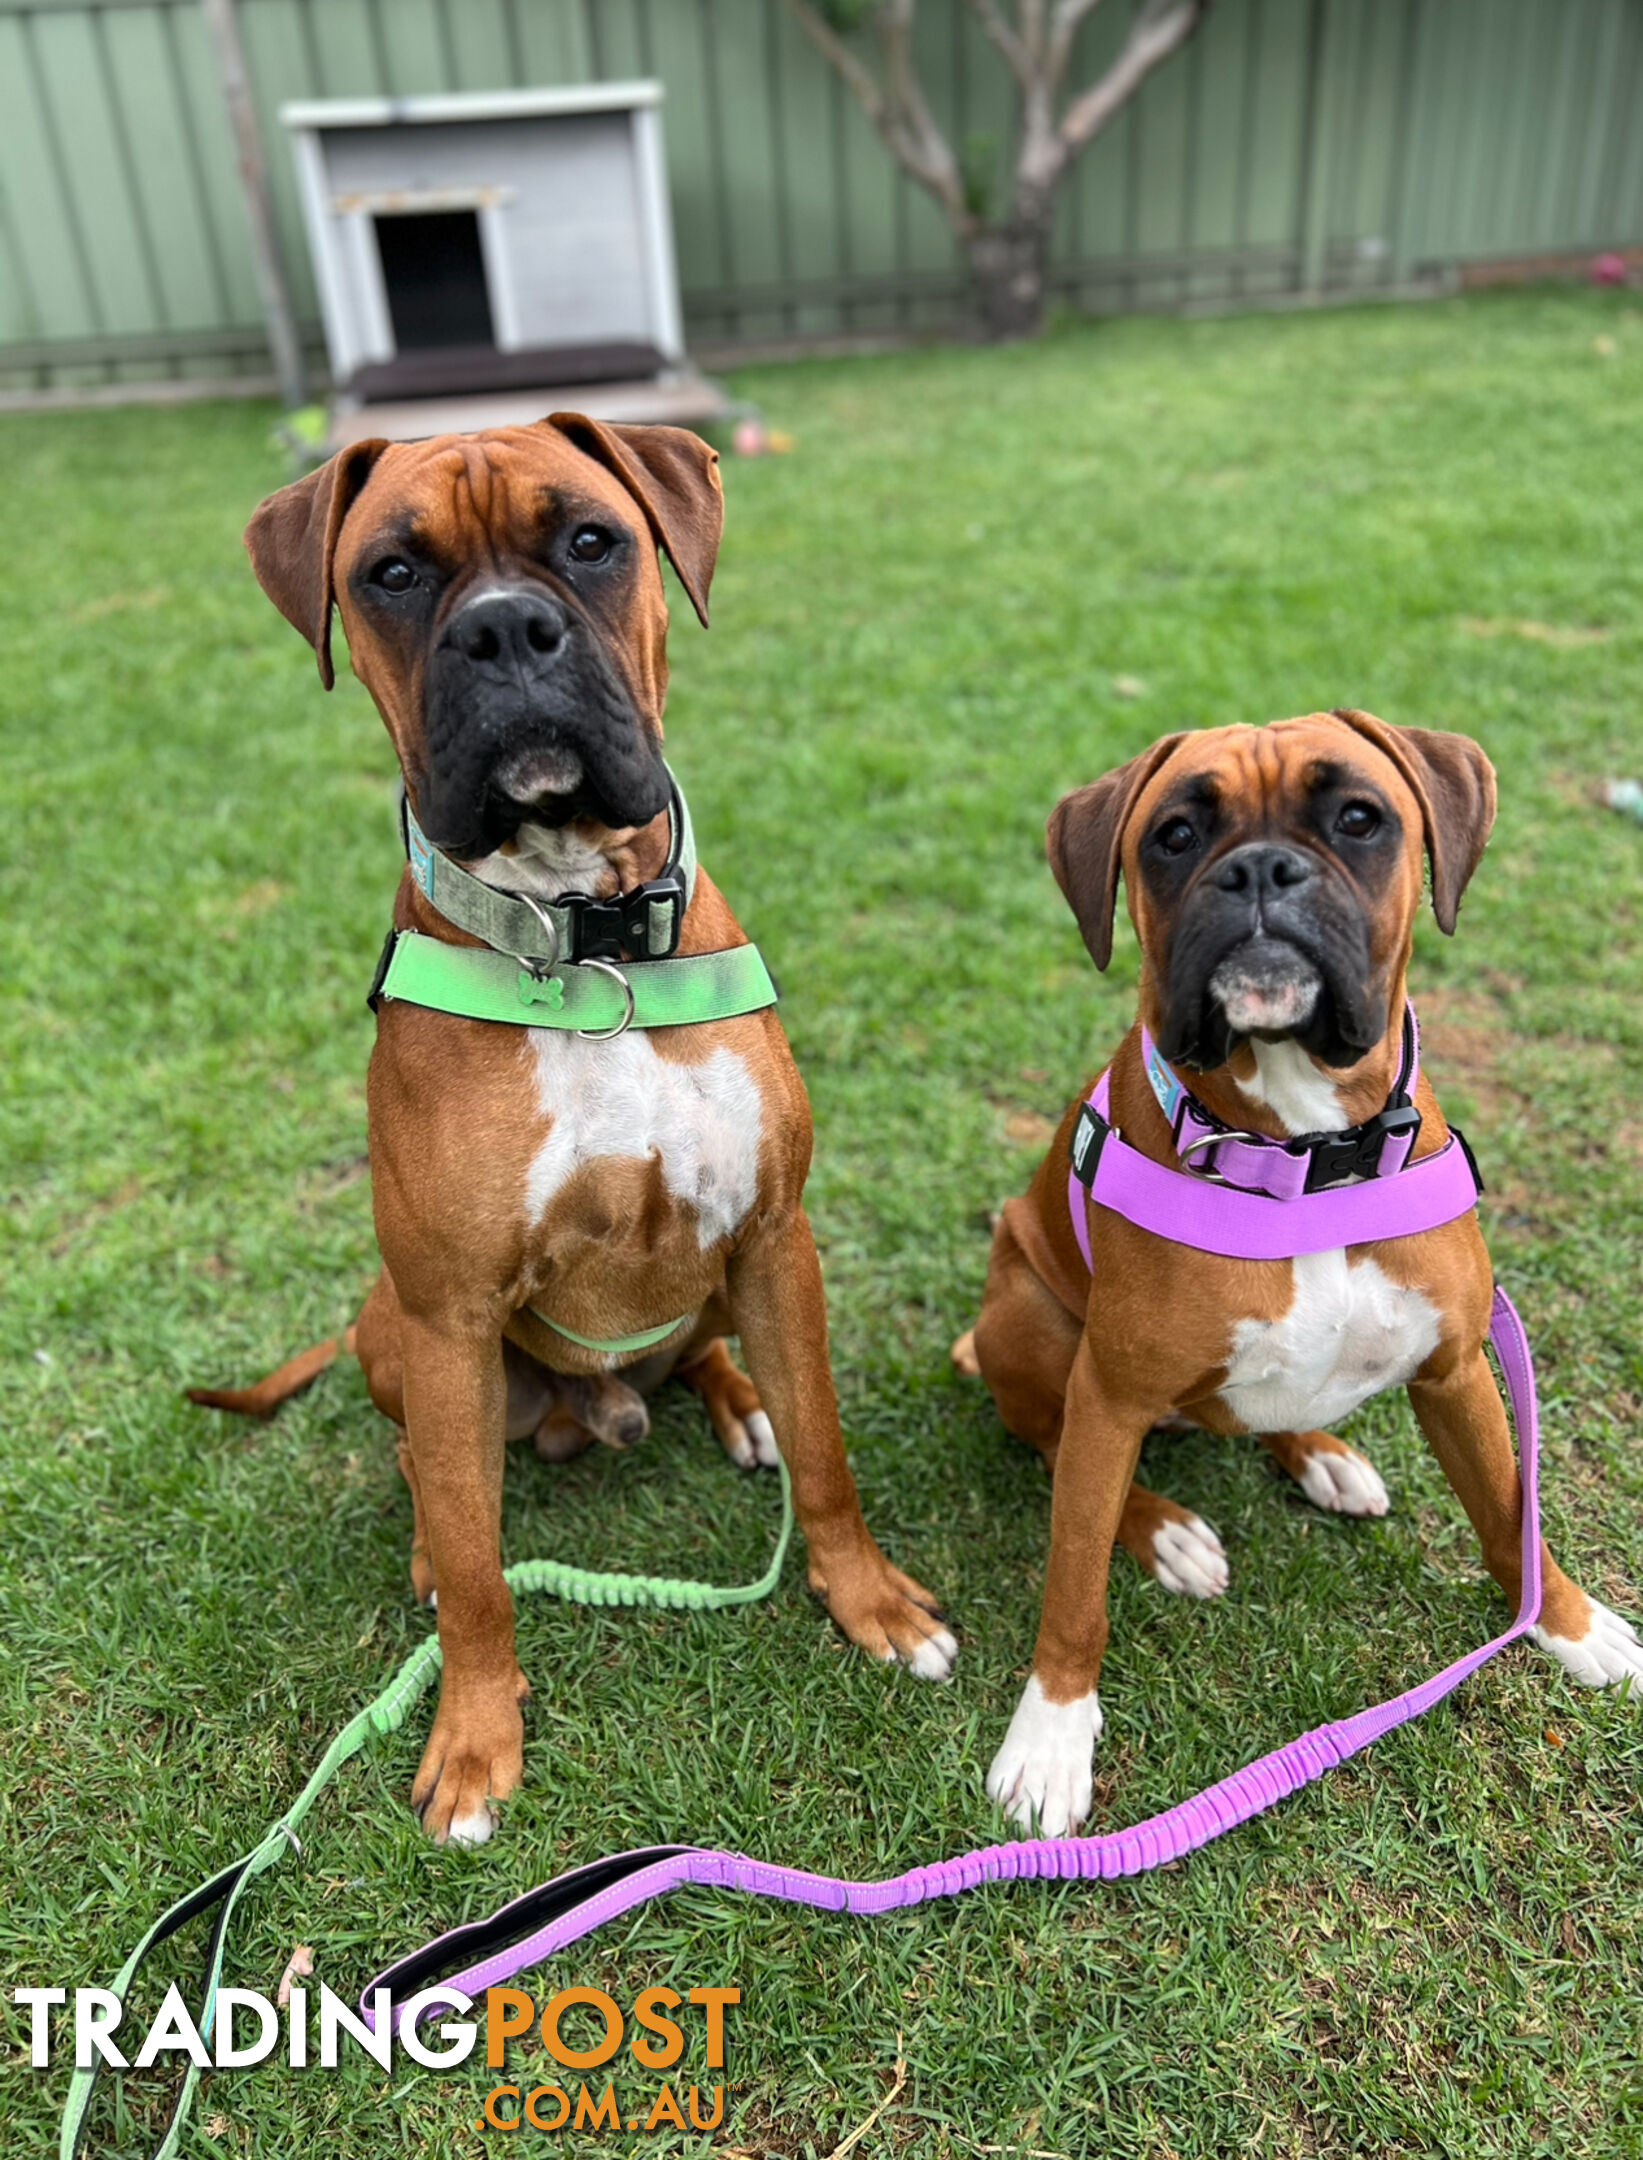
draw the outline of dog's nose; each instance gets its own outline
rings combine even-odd
[[[1316,869],[1310,858],[1298,849],[1269,843],[1249,843],[1230,852],[1215,869],[1214,882],[1222,891],[1259,900],[1288,893],[1312,880]]]
[[[484,592],[465,603],[452,619],[446,640],[468,660],[507,673],[518,672],[527,676],[558,654],[564,643],[568,625],[566,612],[551,595],[528,587]]]

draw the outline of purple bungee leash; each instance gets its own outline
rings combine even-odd
[[[724,1850],[685,1846],[647,1847],[600,1860],[555,1877],[479,1921],[449,1932],[384,1968],[364,1990],[360,2009],[373,2023],[375,1990],[386,1987],[396,2005],[437,1984],[474,1997],[535,1965],[634,1907],[685,1884],[727,1889],[832,1911],[874,1916],[993,1883],[1023,1880],[1108,1880],[1153,1869],[1198,1848],[1263,1811],[1439,1702],[1536,1621],[1541,1595],[1537,1470],[1538,1438],[1533,1372],[1526,1335],[1510,1299],[1496,1288],[1490,1336],[1504,1375],[1518,1433],[1524,1499],[1522,1596],[1517,1616],[1505,1631],[1407,1692],[1296,1738],[1167,1811],[1125,1829],[1091,1836],[1025,1840],[984,1847],[873,1882],[820,1875]]]
[[[399,1959],[379,1973],[362,1994],[361,2011],[374,2024],[378,1988],[398,2006],[435,1985],[476,1997],[650,1899],[684,1885],[727,1889],[832,1911],[874,1916],[993,1883],[1026,1880],[1106,1880],[1147,1871],[1179,1858],[1243,1823],[1437,1704],[1537,1621],[1542,1593],[1538,1491],[1538,1413],[1532,1360],[1524,1325],[1504,1290],[1495,1288],[1489,1330],[1517,1433],[1523,1501],[1521,1598],[1516,1618],[1504,1632],[1393,1699],[1310,1731],[1158,1815],[1124,1829],[1090,1836],[1019,1840],[987,1846],[872,1882],[813,1874],[730,1851],[680,1845],[644,1847],[573,1869]],[[1469,1151],[1456,1135],[1433,1155],[1410,1161],[1417,1133],[1402,1112],[1413,1100],[1417,1052],[1411,1012],[1404,1069],[1389,1109],[1351,1135],[1309,1136],[1311,1142],[1279,1143],[1229,1134],[1221,1151],[1230,1183],[1169,1169],[1131,1149],[1106,1117],[1109,1074],[1097,1081],[1074,1137],[1070,1202],[1081,1249],[1090,1260],[1086,1207],[1101,1204],[1176,1242],[1243,1256],[1275,1257],[1418,1233],[1469,1212],[1479,1190]],[[1338,1165],[1355,1146],[1365,1183],[1308,1191],[1277,1158],[1310,1155]],[[1168,1115],[1166,1066],[1148,1074]],[[1294,1196],[1276,1199],[1271,1188],[1283,1182]]]

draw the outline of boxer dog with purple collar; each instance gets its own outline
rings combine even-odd
[[[1353,1515],[1384,1514],[1388,1496],[1372,1465],[1325,1430],[1379,1390],[1405,1385],[1419,1424],[1477,1532],[1487,1568],[1515,1607],[1520,1589],[1521,1491],[1505,1412],[1485,1355],[1493,1274],[1474,1211],[1422,1234],[1278,1261],[1230,1259],[1166,1240],[1095,1204],[1086,1209],[1092,1266],[1087,1270],[1069,1211],[1068,1150],[1081,1105],[1073,1102],[1025,1197],[1007,1202],[997,1224],[980,1318],[953,1348],[958,1368],[985,1378],[1006,1428],[1038,1449],[1053,1477],[1050,1553],[1032,1673],[985,1783],[1012,1821],[1062,1836],[1090,1813],[1110,1554],[1116,1540],[1167,1590],[1212,1597],[1229,1579],[1219,1539],[1196,1515],[1132,1482],[1142,1442],[1151,1427],[1178,1419],[1220,1434],[1254,1433],[1318,1506]],[[1434,915],[1448,934],[1494,821],[1494,769],[1473,741],[1345,711],[1171,736],[1058,804],[1048,826],[1049,861],[1098,969],[1108,964],[1120,874],[1142,953],[1139,1016],[1111,1064],[1109,1122],[1134,1149],[1191,1177],[1142,1056],[1143,1026],[1160,1053],[1165,1094],[1184,1089],[1224,1129],[1284,1140],[1351,1131],[1375,1119],[1396,1089],[1405,1053],[1406,977],[1428,856]],[[1543,1551],[1545,1594],[1534,1639],[1580,1682],[1643,1684],[1643,1650],[1631,1625],[1577,1587]],[[1423,1075],[1412,1161],[1443,1148],[1449,1129]]]

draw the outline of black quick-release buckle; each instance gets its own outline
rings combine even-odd
[[[1092,1190],[1100,1158],[1107,1138],[1113,1127],[1087,1101],[1082,1104],[1070,1141],[1069,1152],[1073,1174],[1082,1185]]]
[[[672,871],[605,900],[581,893],[565,893],[555,904],[569,912],[572,924],[571,950],[563,957],[573,962],[591,959],[658,959],[670,956],[678,946],[686,903],[683,879]]]
[[[1475,1154],[1465,1134],[1458,1126],[1451,1123],[1449,1129],[1452,1140],[1458,1143],[1464,1155],[1478,1192],[1481,1196],[1487,1189]]]
[[[1391,1136],[1409,1133],[1411,1153],[1422,1124],[1421,1114],[1413,1104],[1407,1102],[1387,1107],[1375,1117],[1345,1133],[1309,1136],[1303,1145],[1310,1158],[1304,1191],[1309,1194],[1356,1176],[1369,1178],[1377,1175],[1384,1143]],[[1301,1152],[1301,1144],[1295,1144],[1294,1151]]]
[[[396,928],[390,927],[380,954],[366,1000],[368,1008],[373,1014],[378,1010],[381,1000],[381,995],[397,943],[398,933]]]

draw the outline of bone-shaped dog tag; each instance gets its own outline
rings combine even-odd
[[[519,991],[522,1004],[541,1004],[554,1011],[562,1010],[564,1005],[564,982],[558,974],[538,978],[528,970],[522,970],[519,979]]]

